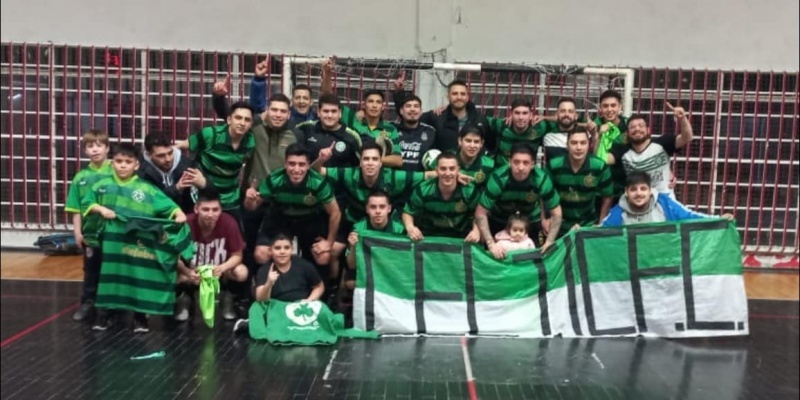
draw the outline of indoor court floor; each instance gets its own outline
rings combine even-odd
[[[591,339],[534,339],[435,337],[390,337],[376,341],[344,339],[331,347],[274,347],[231,333],[232,324],[218,320],[214,329],[207,328],[198,317],[191,323],[178,324],[161,317],[151,317],[150,334],[134,334],[128,326],[104,332],[93,332],[88,325],[71,321],[80,293],[80,258],[3,251],[2,258],[0,359],[2,367],[0,390],[2,399],[495,399],[795,399],[800,396],[799,381],[798,272],[748,273],[746,278],[750,311],[750,336],[680,340],[629,338]],[[130,359],[161,351],[166,352],[164,358]],[[468,380],[467,364],[475,381]]]

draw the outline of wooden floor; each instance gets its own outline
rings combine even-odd
[[[5,279],[60,280],[82,280],[82,256],[46,256],[37,252],[2,251],[0,261],[0,278]],[[766,271],[745,271],[745,281],[748,299],[779,300],[800,300],[800,283],[798,271],[780,271],[774,272]]]

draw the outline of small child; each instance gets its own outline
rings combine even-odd
[[[173,200],[150,183],[138,178],[136,171],[139,167],[139,152],[131,143],[121,143],[117,147],[111,162],[113,174],[94,183],[81,200],[81,209],[84,216],[96,214],[107,220],[114,220],[118,216],[172,219],[179,224],[186,223],[186,216]],[[134,311],[134,332],[139,333],[149,332],[146,314],[138,310],[155,307],[152,298],[160,292],[174,290],[157,284],[146,272],[148,268],[146,263],[132,267],[122,272],[116,269],[111,270],[107,267],[121,262],[118,254],[108,254],[109,249],[123,253],[123,245],[118,237],[111,240],[106,226],[103,235],[103,256],[95,306],[100,309],[92,329],[103,331],[111,327],[117,310],[125,309]],[[138,293],[132,294],[125,292],[125,288],[139,285],[149,285],[144,287],[153,295],[149,298],[138,298]],[[135,244],[134,248],[143,245]]]
[[[103,222],[99,215],[93,214],[82,216],[81,200],[84,196],[96,182],[113,174],[113,170],[108,159],[109,147],[109,138],[107,133],[99,130],[91,130],[82,135],[82,143],[85,156],[89,159],[90,163],[75,175],[69,190],[64,210],[72,214],[73,228],[76,243],[84,249],[83,267],[84,277],[80,308],[73,315],[73,321],[83,321],[89,319],[94,313],[94,304],[96,297],[102,257],[99,235]]]
[[[528,235],[528,219],[518,213],[509,217],[506,229],[499,232],[495,235],[495,240],[503,249],[507,251],[529,249],[534,249],[535,245],[533,241]]]

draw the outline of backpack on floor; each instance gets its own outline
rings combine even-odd
[[[78,255],[83,254],[83,249],[76,242],[73,233],[58,233],[48,235],[40,236],[34,245],[38,247],[47,255]]]

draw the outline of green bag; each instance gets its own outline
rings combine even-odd
[[[300,302],[289,303],[277,300],[271,300],[264,302],[254,302],[249,309],[249,332],[252,339],[261,340],[266,340],[273,345],[334,345],[340,337],[375,339],[379,338],[379,333],[375,331],[366,331],[344,328],[344,316],[340,314],[335,314],[322,301]]]
[[[199,298],[198,303],[206,325],[210,328],[214,328],[215,302],[216,295],[220,290],[220,283],[218,277],[213,276],[213,265],[198,266],[197,271],[201,279],[199,287]]]

